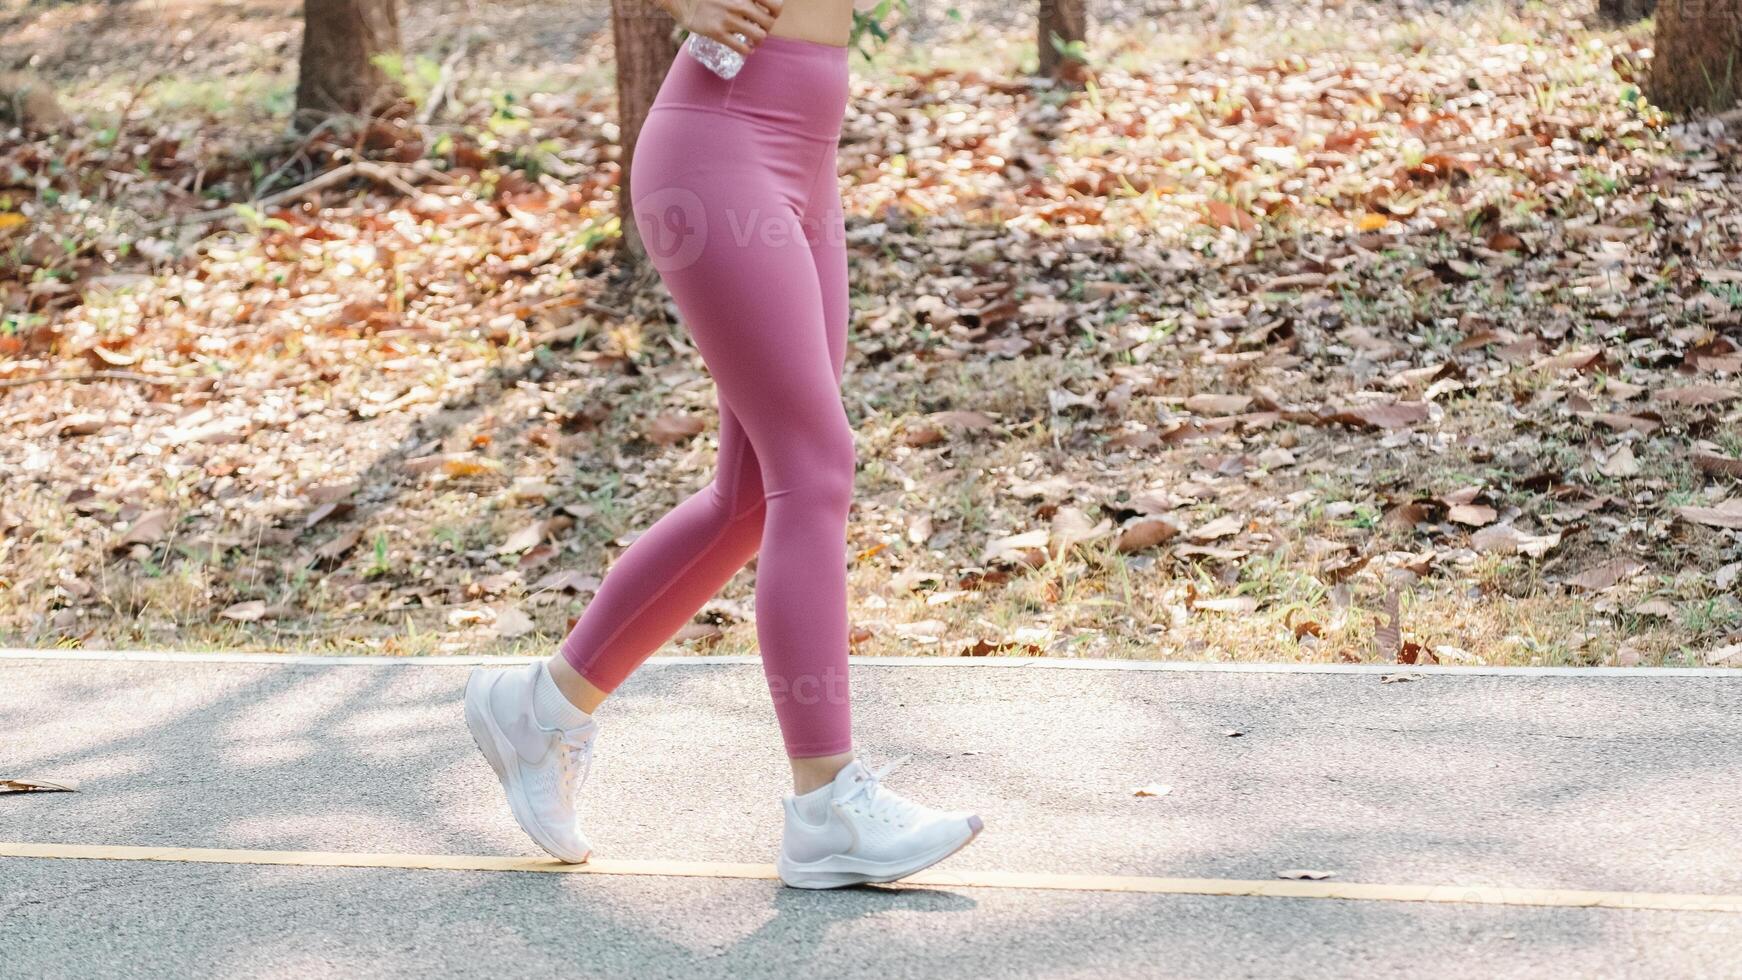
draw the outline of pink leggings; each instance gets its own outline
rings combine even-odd
[[[815,757],[851,750],[845,534],[856,469],[853,436],[840,396],[849,308],[845,237],[835,155],[848,95],[848,49],[771,36],[754,51],[735,80],[724,81],[681,52],[663,83],[632,159],[631,184],[637,229],[717,387],[721,423],[715,480],[661,518],[617,559],[561,651],[589,682],[609,693],[681,628],[748,560],[759,553],[754,608],[762,661],[789,756]]]

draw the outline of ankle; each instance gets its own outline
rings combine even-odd
[[[544,663],[545,671],[556,688],[568,702],[584,712],[593,713],[609,694],[595,686],[576,670],[562,654],[558,653]]]
[[[582,727],[592,722],[592,715],[574,703],[560,688],[548,664],[538,664],[534,683],[533,700],[533,712],[535,720],[541,725],[549,728],[572,729]]]
[[[804,796],[832,783],[841,770],[853,761],[856,755],[851,751],[828,756],[789,759],[793,775],[794,795]]]

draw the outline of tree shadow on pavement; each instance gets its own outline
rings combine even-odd
[[[1338,871],[1337,881],[1736,892],[1740,857],[1713,846],[1719,822],[1736,819],[1737,789],[1713,779],[1713,759],[1734,758],[1742,736],[1724,723],[1734,688],[1637,680],[1577,689],[1491,678],[1433,678],[1398,686],[1363,677],[870,667],[854,671],[858,725],[874,757],[915,756],[892,780],[917,799],[975,807],[988,831],[948,868],[1268,879],[1285,867]],[[1370,962],[1378,972],[1428,962],[1476,975],[1502,961],[1574,975],[1642,950],[1652,931],[1716,929],[1710,915],[1331,901],[901,888],[807,894],[764,882],[292,868],[214,868],[198,875],[120,863],[5,860],[0,878],[0,932],[43,950],[114,925],[209,942],[213,956],[241,957],[251,927],[264,957],[326,956],[365,975],[476,968],[480,950],[509,950],[531,966],[568,961],[591,942],[615,956],[599,973],[786,974],[848,957],[858,968],[911,974],[1082,975],[1118,970],[1188,975],[1328,975],[1331,962]],[[391,852],[532,854],[465,733],[458,707],[466,667],[60,662],[0,663],[0,769],[84,779],[82,793],[0,800],[0,840]],[[590,835],[610,857],[740,861],[772,859],[784,772],[765,684],[756,666],[656,666],[639,673],[606,708],[601,759],[585,805]],[[1133,798],[1131,786],[1158,781],[1174,788],[1161,798]],[[44,893],[126,898],[126,902],[44,900]],[[117,949],[145,941],[123,928]],[[1642,963],[1677,946],[1658,942]]]

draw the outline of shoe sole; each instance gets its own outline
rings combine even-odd
[[[578,858],[549,841],[536,821],[531,819],[531,810],[518,774],[518,767],[508,765],[507,760],[516,756],[506,736],[483,709],[482,704],[488,692],[482,685],[482,672],[476,668],[467,680],[464,697],[465,719],[475,744],[497,776],[503,788],[516,823],[540,847],[558,860],[574,864],[586,863],[591,853],[590,848]]]
[[[969,833],[964,839],[933,850],[896,867],[840,855],[805,864],[796,864],[785,860],[784,853],[777,862],[777,873],[784,884],[801,889],[832,889],[864,884],[889,883],[922,871],[950,857],[974,841],[984,827],[979,816],[970,816]]]

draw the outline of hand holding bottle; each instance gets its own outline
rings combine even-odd
[[[766,37],[782,10],[785,0],[669,0],[668,9],[677,21],[693,35],[709,39],[745,57]]]

